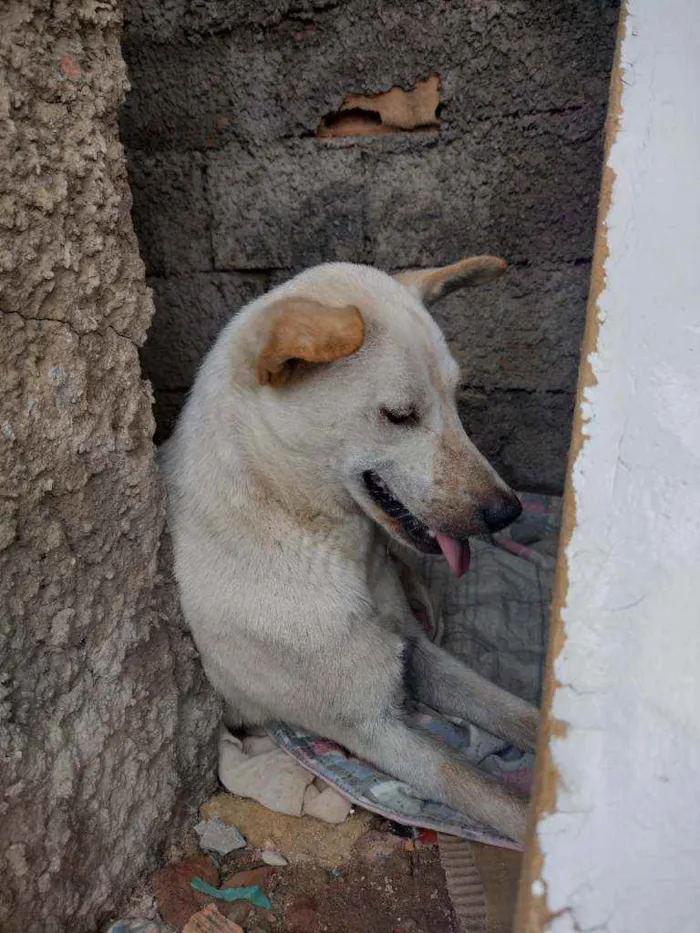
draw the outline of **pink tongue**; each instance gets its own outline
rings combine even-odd
[[[468,570],[470,562],[470,548],[467,542],[461,543],[456,540],[437,532],[436,539],[453,573],[459,577]]]

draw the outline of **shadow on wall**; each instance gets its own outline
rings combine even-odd
[[[584,4],[555,0],[521,3],[400,2],[361,0],[315,9],[287,0],[216,5],[129,0],[124,49],[133,89],[122,112],[121,128],[128,155],[136,226],[158,312],[142,355],[144,370],[153,382],[160,440],[167,436],[202,357],[223,324],[244,303],[308,265],[330,260],[365,262],[392,269],[447,263],[470,253],[496,252],[510,260],[510,273],[494,285],[446,300],[435,312],[464,368],[459,406],[468,432],[508,479],[520,488],[559,491],[563,481],[596,215],[604,115],[616,27],[618,2]]]

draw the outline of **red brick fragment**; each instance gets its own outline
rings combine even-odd
[[[179,930],[183,928],[193,914],[212,901],[210,897],[194,890],[189,883],[197,877],[218,888],[219,883],[219,872],[209,856],[201,855],[178,862],[169,864],[155,872],[151,877],[151,881],[161,914],[167,923]]]

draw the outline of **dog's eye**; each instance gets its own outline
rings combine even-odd
[[[418,414],[415,409],[411,409],[404,411],[397,411],[386,408],[381,408],[381,416],[391,423],[396,425],[411,426],[418,424]]]

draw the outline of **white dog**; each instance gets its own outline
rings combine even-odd
[[[427,553],[443,553],[456,575],[469,565],[468,536],[499,530],[518,516],[521,504],[465,435],[454,402],[459,370],[425,305],[456,287],[489,281],[502,273],[506,264],[493,256],[469,258],[446,268],[408,272],[394,278],[372,267],[334,263],[311,269],[248,305],[226,326],[204,362],[172,438],[163,448],[162,461],[168,484],[176,572],[183,608],[211,683],[224,698],[230,725],[285,720],[334,740],[432,798],[441,800],[517,840],[524,839],[527,801],[481,773],[416,724],[412,709],[416,701],[472,722],[529,751],[535,745],[538,710],[487,681],[426,639],[410,611],[389,542]]]

